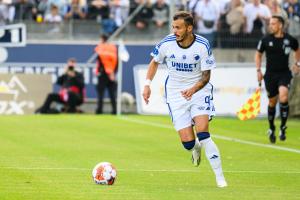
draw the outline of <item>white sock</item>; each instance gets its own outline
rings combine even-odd
[[[204,147],[206,156],[215,174],[217,180],[225,179],[224,178],[224,177],[221,164],[221,159],[220,154],[218,148],[212,139],[210,137],[199,142]]]

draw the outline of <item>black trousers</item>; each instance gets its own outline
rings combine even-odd
[[[52,113],[51,104],[54,102],[64,104],[66,107],[66,112],[72,113],[76,112],[76,106],[80,105],[82,103],[82,99],[79,96],[79,95],[73,92],[68,92],[68,101],[66,102],[63,101],[59,95],[60,94],[54,93],[49,93],[44,103],[40,109],[40,112],[43,113]]]
[[[96,87],[98,95],[98,100],[97,105],[96,114],[102,114],[103,112],[103,102],[104,94],[106,87],[108,90],[110,99],[112,107],[112,114],[116,114],[116,96],[117,84],[115,81],[111,81],[105,73],[104,73],[99,76],[98,77],[98,83]]]

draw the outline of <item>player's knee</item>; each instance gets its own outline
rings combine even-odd
[[[193,141],[182,142],[183,145],[185,149],[189,150],[193,149],[193,148],[195,145],[195,140],[191,140]]]
[[[281,95],[279,98],[279,102],[283,103],[288,102],[288,96],[286,95]]]
[[[210,133],[206,132],[198,132],[197,135],[199,141],[206,140],[204,139],[210,138]]]
[[[275,107],[277,103],[277,99],[270,99],[269,102],[269,107]]]

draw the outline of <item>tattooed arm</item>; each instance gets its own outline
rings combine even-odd
[[[191,88],[187,89],[183,91],[181,91],[182,96],[186,99],[189,100],[191,99],[193,94],[200,90],[209,82],[210,78],[211,71],[209,70],[202,72],[202,76],[200,80]]]

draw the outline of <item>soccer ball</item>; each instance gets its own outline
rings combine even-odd
[[[115,168],[111,163],[107,162],[100,162],[102,163],[98,163],[94,168],[92,172],[93,180],[94,180],[96,184],[108,185],[112,185],[114,182],[116,178],[117,174],[117,172]]]

